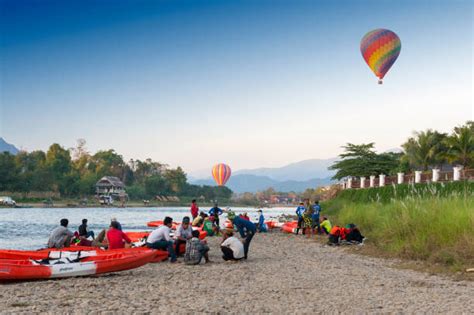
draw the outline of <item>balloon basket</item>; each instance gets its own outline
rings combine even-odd
[[[378,84],[381,85],[383,84],[383,82],[380,78],[380,80],[378,80]]]

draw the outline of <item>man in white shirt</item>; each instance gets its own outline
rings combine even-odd
[[[227,261],[236,261],[241,260],[245,256],[243,243],[240,240],[233,236],[233,232],[230,230],[224,230],[223,235],[223,240],[221,244],[221,249],[223,253],[223,259]]]
[[[153,249],[167,250],[171,259],[170,262],[173,263],[177,261],[176,255],[173,247],[174,243],[170,236],[172,221],[173,221],[171,217],[165,217],[164,222],[163,220],[164,225],[159,227],[150,233],[147,239],[146,246]]]

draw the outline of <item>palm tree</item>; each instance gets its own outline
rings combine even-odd
[[[461,164],[465,168],[474,164],[474,126],[473,122],[467,122],[466,125],[460,126],[454,128],[454,132],[450,136],[446,138],[446,143],[448,146],[448,150],[446,156],[450,163],[457,163]]]
[[[444,153],[446,150],[446,146],[444,140],[448,135],[429,129],[427,131],[415,132],[413,137],[409,138],[407,142],[401,145],[405,152],[404,159],[408,161],[411,166],[415,168],[420,168],[425,171],[430,167],[442,166],[445,160]]]

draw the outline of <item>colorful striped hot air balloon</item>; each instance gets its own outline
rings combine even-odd
[[[212,175],[218,186],[223,186],[227,182],[231,175],[231,169],[228,165],[221,163],[219,163],[212,168]]]
[[[364,59],[370,68],[379,79],[379,84],[382,84],[382,80],[388,71],[395,62],[400,53],[401,47],[401,42],[399,37],[392,31],[385,29],[376,29],[369,32],[361,39],[360,49]]]

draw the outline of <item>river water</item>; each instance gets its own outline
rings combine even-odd
[[[103,229],[109,226],[111,218],[114,217],[121,223],[124,231],[140,231],[151,230],[146,226],[147,222],[157,220],[162,220],[166,216],[172,217],[174,221],[180,222],[184,216],[190,215],[189,207],[150,207],[146,208],[0,208],[0,249],[37,249],[45,247],[50,232],[59,225],[59,220],[66,217],[69,221],[69,230],[76,231],[83,218],[87,218],[89,230],[93,230],[97,234]],[[265,219],[273,218],[283,214],[294,214],[295,208],[263,208]],[[258,209],[252,208],[239,208],[234,212],[238,213],[247,212],[252,220],[256,222]],[[208,212],[208,209],[202,208],[200,210]],[[226,220],[221,220],[221,225]]]

